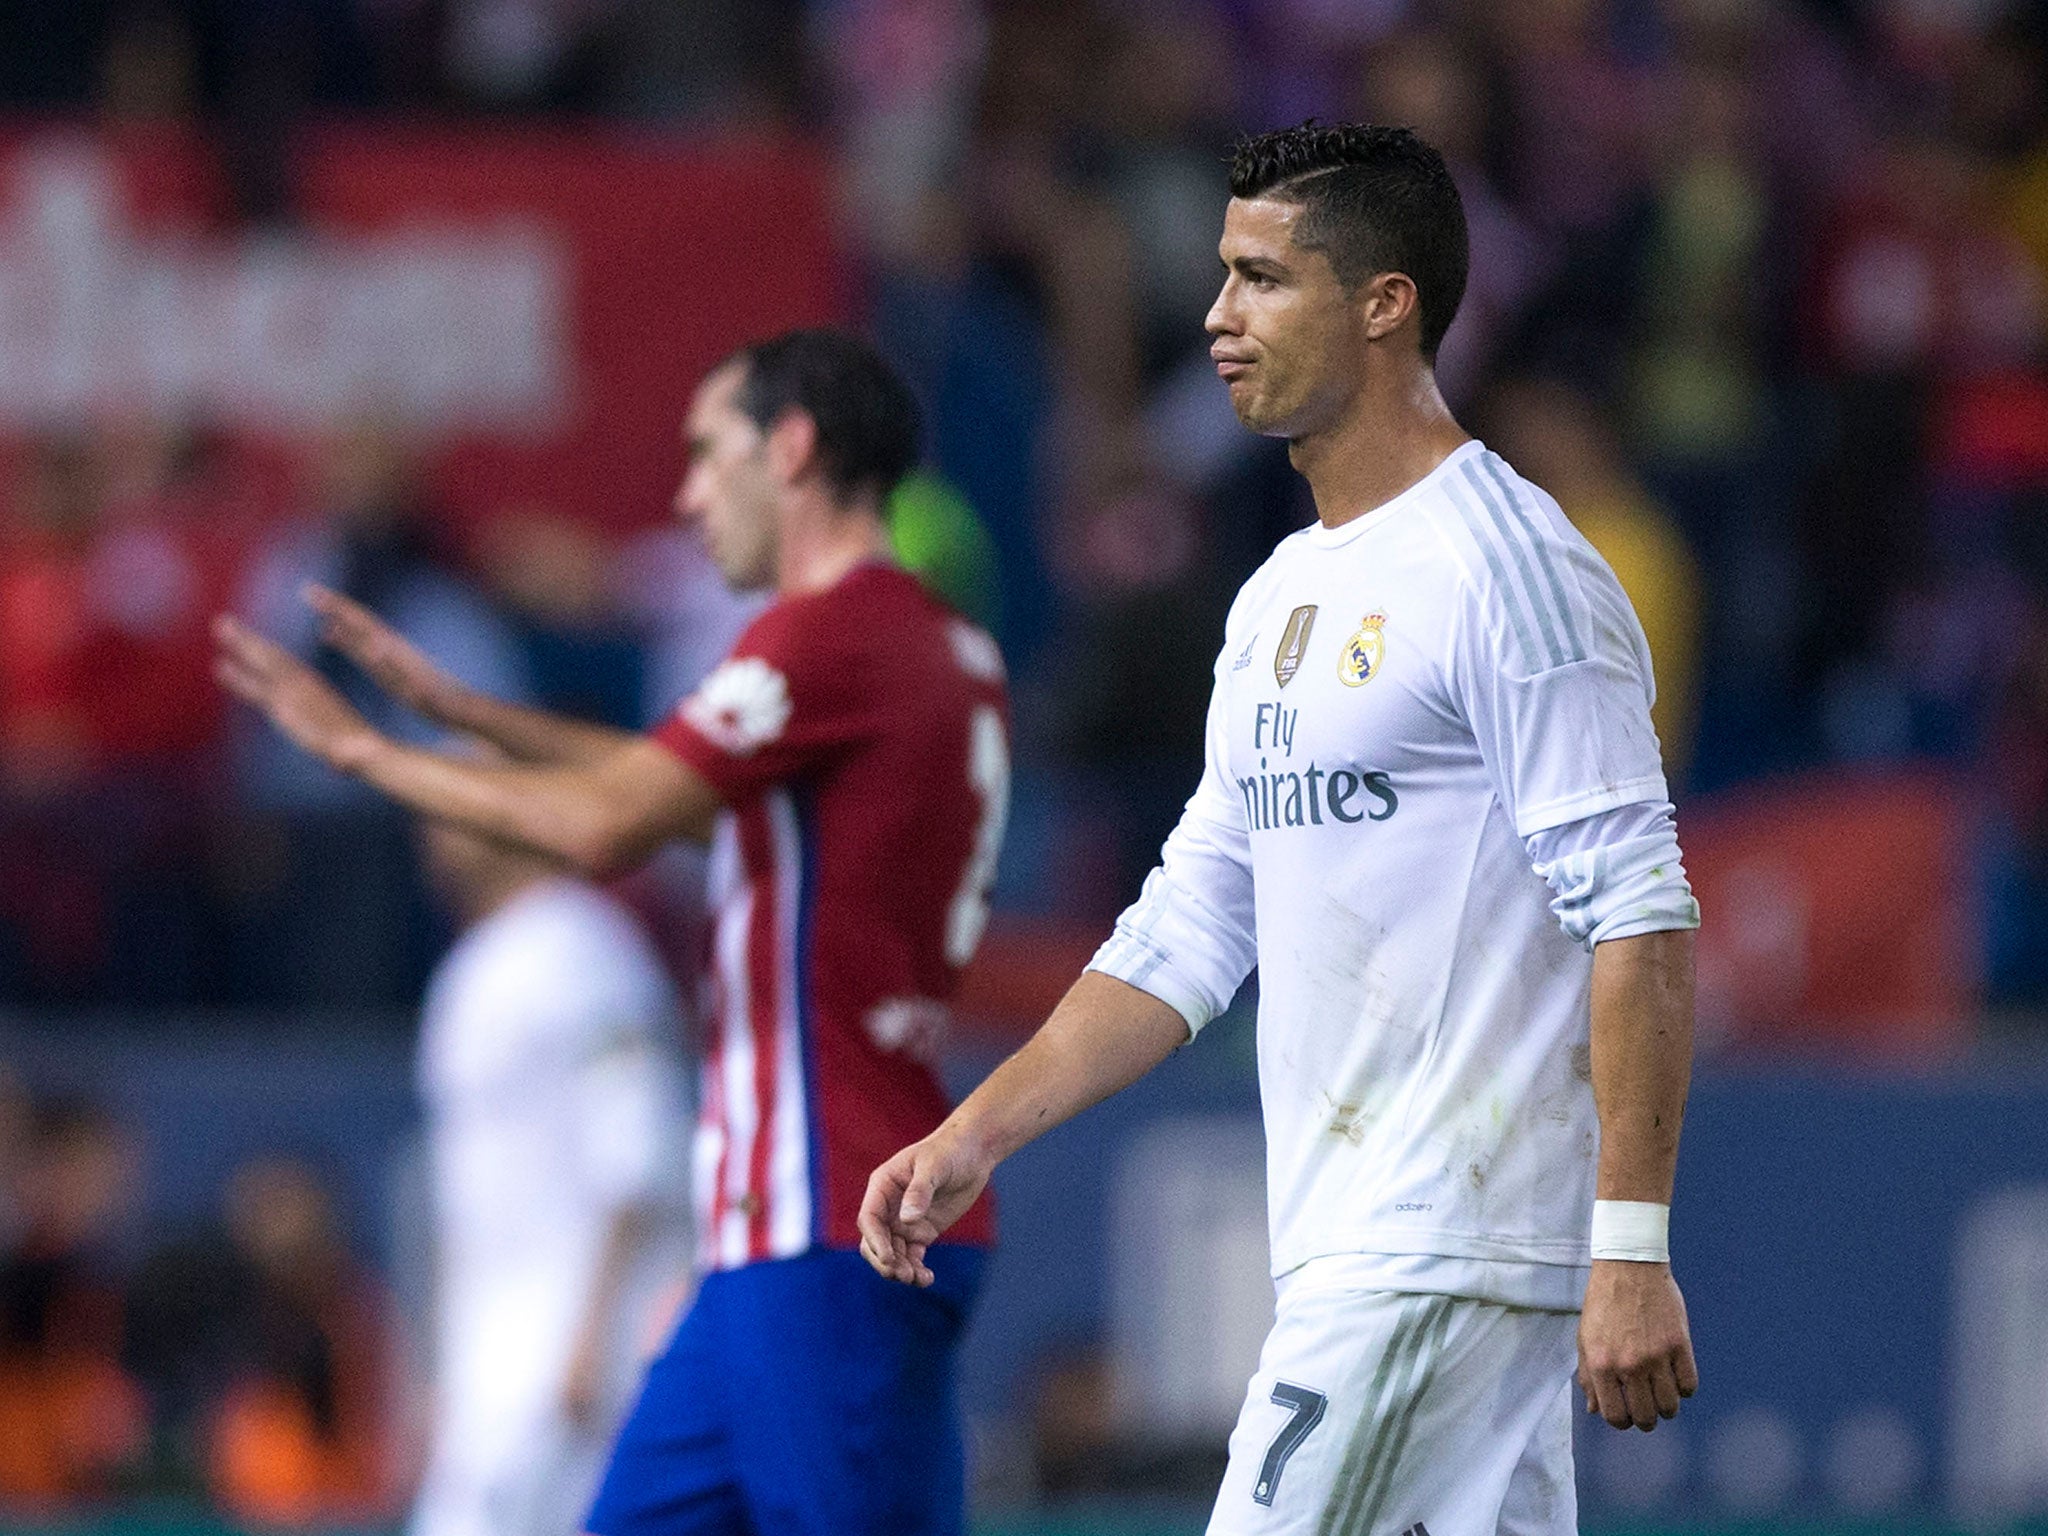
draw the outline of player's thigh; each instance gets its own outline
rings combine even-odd
[[[1420,1523],[1431,1536],[1492,1536],[1522,1451],[1570,1368],[1574,1319],[1445,1296],[1333,1290],[1296,1292],[1284,1297],[1230,1444],[1229,1462],[1209,1529],[1215,1536],[1328,1536],[1406,1531]]]
[[[608,1460],[606,1444],[553,1424],[526,1436],[487,1463],[478,1456],[438,1458],[423,1481],[407,1536],[554,1536],[580,1529]]]
[[[757,1311],[735,1329],[760,1341],[731,1385],[741,1396],[734,1409],[735,1447],[749,1515],[761,1536],[956,1536],[964,1522],[964,1457],[954,1383],[954,1351],[979,1277],[980,1253],[941,1247],[927,1256],[940,1281],[929,1292],[883,1280],[856,1253],[819,1250],[796,1259],[753,1267],[762,1283],[748,1298]]]
[[[1573,1451],[1573,1387],[1570,1380],[1560,1384],[1550,1409],[1541,1417],[1510,1478],[1497,1525],[1500,1536],[1577,1536],[1577,1511]]]
[[[637,1398],[618,1435],[584,1528],[596,1536],[757,1536],[746,1517],[733,1451],[726,1386],[732,1367],[730,1275],[710,1275],[705,1280],[666,1349],[650,1366]]]

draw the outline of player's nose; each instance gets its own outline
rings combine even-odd
[[[1205,331],[1212,336],[1238,334],[1241,329],[1235,314],[1235,306],[1230,303],[1230,288],[1227,281],[1206,313],[1204,324]]]

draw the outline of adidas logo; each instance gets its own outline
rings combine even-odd
[[[1401,1536],[1430,1536],[1425,1523],[1419,1521],[1399,1534]]]
[[[1246,645],[1234,661],[1231,670],[1235,672],[1244,670],[1251,665],[1257,640],[1256,634]]]

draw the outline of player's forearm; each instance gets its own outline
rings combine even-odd
[[[635,1203],[616,1210],[607,1225],[579,1336],[594,1340],[602,1337],[616,1311],[625,1299],[627,1282],[638,1259],[655,1231],[655,1214],[649,1206]]]
[[[612,823],[602,794],[576,770],[528,765],[503,766],[470,762],[379,738],[353,769],[364,782],[420,815],[456,823],[485,836],[560,860],[567,865],[592,874],[609,874],[630,860]]]
[[[1597,1199],[1670,1203],[1692,1062],[1694,1007],[1694,930],[1683,929],[1639,935],[1598,944],[1594,949],[1591,1036],[1593,1086],[1601,1131]]]
[[[598,761],[632,738],[624,731],[514,704],[458,685],[436,698],[430,713],[437,723],[487,741],[519,763],[566,766]]]
[[[1188,1025],[1176,1010],[1141,990],[1092,970],[1080,976],[1043,1026],[964,1101],[941,1129],[969,1137],[991,1167],[1031,1140],[1137,1080],[1189,1039]]]

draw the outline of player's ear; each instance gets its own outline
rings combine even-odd
[[[1369,340],[1379,340],[1398,330],[1413,317],[1418,317],[1419,295],[1413,280],[1404,273],[1388,272],[1375,275],[1362,284],[1353,301],[1359,306]]]
[[[801,479],[812,465],[817,447],[817,429],[815,419],[805,410],[791,409],[783,412],[769,430],[765,445],[769,467],[778,480],[790,484]]]

